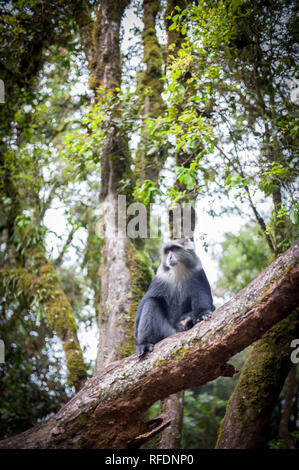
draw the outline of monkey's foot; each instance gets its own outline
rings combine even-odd
[[[140,357],[144,356],[147,351],[152,352],[154,348],[154,344],[150,343],[144,343],[146,344],[137,345],[136,348],[136,353],[138,357]]]
[[[192,318],[190,317],[192,316],[189,316],[183,320],[179,322],[179,325],[183,327],[184,330],[189,329],[194,325],[194,322]]]
[[[204,321],[205,321],[209,320],[212,316],[212,312],[210,312],[206,314],[200,319]]]

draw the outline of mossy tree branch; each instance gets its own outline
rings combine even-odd
[[[268,426],[273,409],[278,399],[280,391],[292,365],[290,358],[290,346],[292,339],[298,337],[299,329],[299,310],[293,313],[270,329],[254,346],[245,363],[239,380],[229,401],[226,413],[219,430],[217,449],[246,449],[263,448],[268,436]]]
[[[184,390],[167,398],[162,402],[161,411],[171,418],[171,425],[164,429],[160,436],[158,444],[159,448],[179,448],[181,442],[184,402]],[[164,21],[167,32],[167,63],[171,68],[172,57],[176,58],[179,50],[186,38],[180,31],[170,28],[172,21],[169,17],[177,13],[176,7],[180,11],[187,7],[187,0],[167,0],[167,3],[164,17]],[[175,154],[176,165],[188,168],[192,161],[192,157],[181,150]],[[183,217],[181,221],[180,233],[174,233],[174,213],[172,209],[169,212],[169,219],[171,234],[171,238],[178,237],[184,237]],[[191,227],[194,232],[195,226],[195,209],[191,205]],[[177,180],[175,183],[176,188],[183,194],[186,189],[186,185],[182,184]],[[180,205],[190,202],[190,193],[186,196],[180,199]],[[186,80],[184,74],[182,80],[184,85]],[[192,87],[189,86],[188,88],[191,92]],[[188,99],[186,96],[184,101]]]
[[[39,243],[28,246],[26,256],[27,260],[25,268],[9,270],[4,269],[0,270],[0,283],[5,287],[11,289],[21,288],[30,301],[36,300],[39,304],[43,306],[49,327],[54,331],[61,340],[64,348],[68,373],[68,384],[75,387],[77,391],[81,388],[87,376],[86,366],[84,362],[82,351],[77,336],[77,327],[72,308],[62,288],[55,269],[52,263],[48,261],[43,245]]]
[[[12,438],[1,441],[0,448],[128,448],[137,445],[140,435],[144,441],[147,435],[152,436],[155,431],[142,421],[145,412],[152,403],[173,393],[195,386],[199,386],[221,375],[230,376],[237,372],[234,367],[225,363],[228,359],[258,339],[274,325],[289,315],[298,304],[299,296],[298,288],[299,272],[299,239],[289,249],[235,297],[213,313],[211,320],[197,324],[191,330],[167,338],[155,346],[155,350],[140,361],[135,355],[110,364],[104,371],[95,374],[72,400],[46,422]],[[161,419],[157,424],[161,430]]]
[[[29,258],[33,273],[37,271],[37,275],[34,281],[27,284],[28,292],[33,296],[37,296],[39,300],[44,307],[49,326],[55,331],[63,343],[66,358],[66,362],[68,373],[68,384],[75,386],[76,390],[79,390],[86,378],[86,366],[84,362],[82,351],[77,336],[77,327],[72,308],[61,286],[55,269],[52,263],[48,261],[43,245],[40,243],[29,246],[28,251]]]

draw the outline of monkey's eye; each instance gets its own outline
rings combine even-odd
[[[176,245],[174,245],[169,247],[168,247],[164,249],[164,254],[167,255],[170,253],[168,252],[176,252],[180,250],[182,248]]]

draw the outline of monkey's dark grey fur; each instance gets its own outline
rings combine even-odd
[[[167,242],[163,247],[161,263],[153,280],[138,307],[135,324],[135,330],[136,352],[138,356],[143,356],[146,352],[153,350],[154,344],[171,335],[190,328],[198,321],[208,318],[215,309],[209,283],[199,258],[194,251],[194,244],[187,238]]]

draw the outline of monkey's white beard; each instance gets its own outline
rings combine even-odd
[[[163,269],[158,269],[157,275],[165,281],[172,283],[178,283],[183,280],[190,274],[190,272],[182,262],[170,267],[169,271],[166,271]]]

